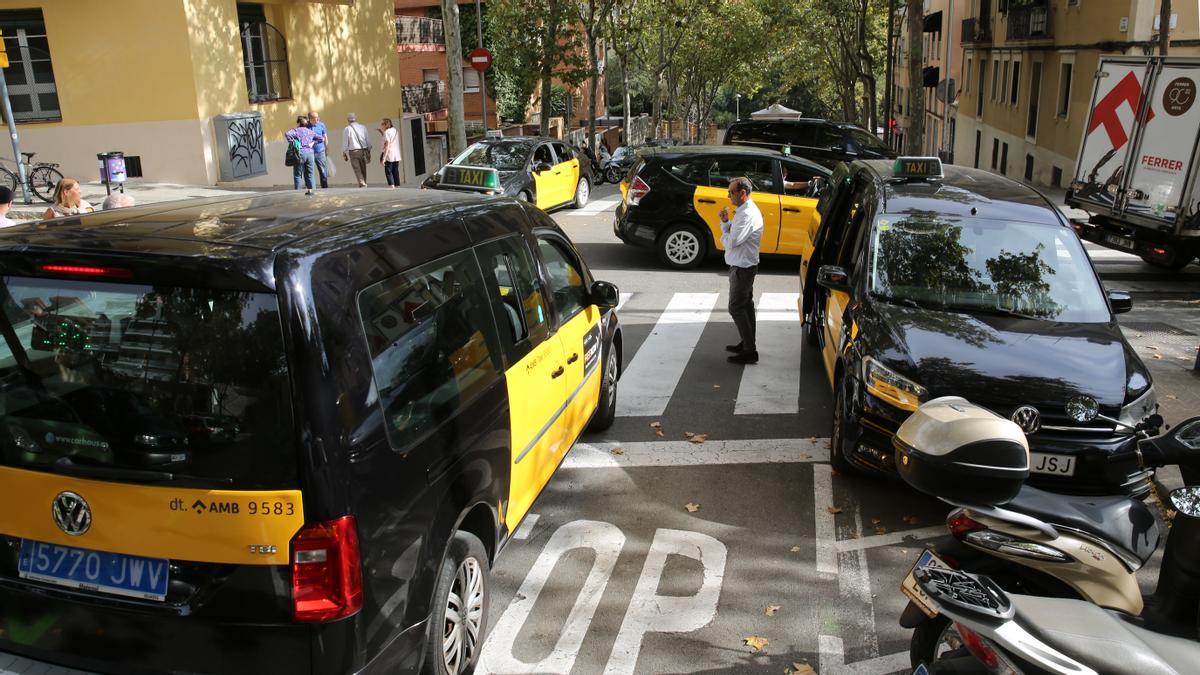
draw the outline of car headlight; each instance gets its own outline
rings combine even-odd
[[[892,370],[871,357],[865,357],[863,364],[863,379],[866,384],[867,392],[902,410],[915,411],[922,400],[928,396],[928,392],[924,387]]]
[[[1158,406],[1154,388],[1150,387],[1147,391],[1138,398],[1121,409],[1118,421],[1131,427],[1135,426],[1157,411]]]

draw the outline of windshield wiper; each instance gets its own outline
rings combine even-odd
[[[878,299],[890,304],[894,304],[917,309],[944,309],[945,305],[930,303],[924,303],[909,297],[903,297],[889,296],[876,293],[871,294]]]
[[[78,477],[142,482],[147,483],[184,482],[214,483],[228,485],[234,483],[231,477],[204,477],[164,471],[115,467],[77,463],[69,457],[60,457],[51,465],[55,472]]]
[[[1002,307],[984,306],[975,306],[953,306],[952,309],[970,312],[974,312],[1002,316],[1022,319],[1043,321],[1048,319],[1045,317],[1037,316]]]

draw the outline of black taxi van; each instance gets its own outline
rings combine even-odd
[[[818,178],[827,179],[830,171],[814,163],[763,149],[733,146],[682,146],[667,148],[646,148],[638,151],[638,157],[621,184],[622,201],[617,206],[613,233],[626,244],[654,249],[663,263],[678,270],[696,268],[711,254],[722,250],[719,213],[723,207],[733,207],[728,198],[728,185],[733,178],[748,177],[754,186],[751,198],[763,214],[764,228],[761,250],[763,254],[806,255],[820,220],[816,215]]]
[[[1110,455],[1121,457],[1137,443],[1129,427],[1153,423],[1157,406],[1150,373],[1123,336],[1114,316],[1132,307],[1128,293],[1105,291],[1079,239],[1059,210],[1037,191],[1002,177],[974,169],[942,165],[936,158],[901,158],[894,161],[859,161],[839,167],[820,200],[822,222],[811,256],[801,263],[801,298],[807,343],[818,348],[834,395],[831,458],[837,468],[894,472],[892,435],[922,401],[946,395],[962,396],[1016,422],[1027,434],[1031,451],[1031,482],[1068,493],[1144,492],[1149,476],[1132,462],[1110,461]]]
[[[570,241],[543,212],[514,200],[412,190],[268,194],[207,199],[102,212],[6,229],[0,236],[0,662],[17,670],[43,663],[106,673],[175,672],[247,673],[470,672],[487,630],[490,565],[585,427],[604,428],[613,421],[621,344],[614,285],[595,281]]]
[[[562,141],[543,137],[505,137],[485,139],[472,144],[422,183],[422,188],[506,195],[534,204],[546,211],[564,206],[580,209],[588,203],[593,179],[590,161],[581,161],[575,150]]]

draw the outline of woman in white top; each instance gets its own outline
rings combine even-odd
[[[378,130],[383,137],[383,148],[380,159],[384,169],[385,177],[389,186],[393,188],[400,186],[399,168],[401,156],[398,130],[394,127],[390,118],[384,118]]]
[[[94,207],[82,198],[82,189],[79,181],[72,178],[63,178],[57,185],[54,192],[54,202],[43,215],[43,219],[49,219],[94,212]]]

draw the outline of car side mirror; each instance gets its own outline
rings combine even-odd
[[[534,173],[538,173],[550,170],[551,166],[548,162],[536,162],[533,169]]]
[[[609,282],[603,281],[595,281],[590,290],[590,302],[603,310],[615,308],[619,303],[619,290],[617,286]]]
[[[833,291],[839,291],[849,293],[850,289],[849,276],[847,271],[843,268],[839,266],[829,265],[823,265],[818,269],[817,280],[818,285]]]
[[[1131,311],[1133,304],[1131,295],[1127,291],[1111,290],[1108,293],[1108,298],[1114,314],[1119,314]]]

